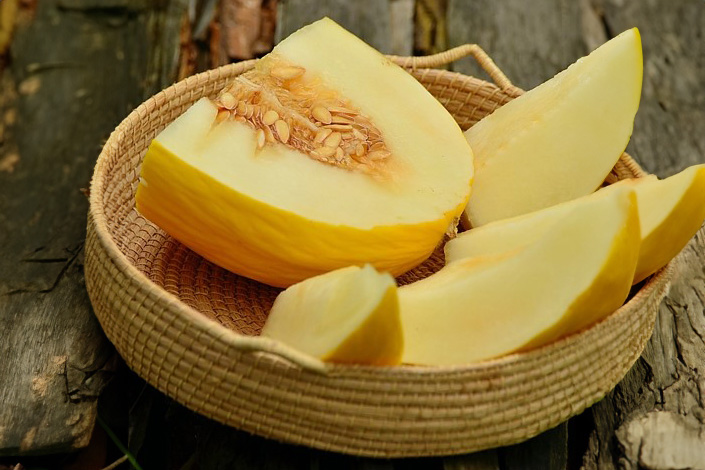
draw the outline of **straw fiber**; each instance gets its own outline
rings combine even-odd
[[[257,336],[278,290],[232,274],[208,262],[175,241],[136,212],[134,200],[141,160],[154,136],[201,96],[214,96],[229,80],[254,65],[249,61],[220,68],[188,78],[153,96],[129,115],[110,136],[98,160],[92,182],[86,248],[86,283],[95,312],[107,335],[132,369],[155,387],[191,409],[229,425],[270,438],[356,455],[392,457],[458,454],[518,442],[545,431],[585,409],[612,389],[638,358],[652,331],[657,309],[668,288],[671,270],[669,266],[645,283],[622,308],[592,328],[539,349],[473,365],[449,367],[379,367],[324,364],[272,340]],[[463,130],[521,93],[477,46],[465,46],[437,56],[417,59],[392,58],[406,67],[453,114]],[[497,85],[471,77],[432,68],[466,54],[474,55]],[[644,175],[639,167],[624,153],[607,181]],[[443,266],[441,250],[427,262],[401,278],[408,283],[426,276]]]

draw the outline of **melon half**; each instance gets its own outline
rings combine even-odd
[[[234,272],[274,286],[285,287],[307,278],[342,267],[369,263],[379,270],[397,276],[427,259],[447,231],[453,229],[468,200],[473,173],[472,151],[456,122],[437,100],[409,74],[328,18],[298,30],[225,88],[216,100],[201,99],[157,136],[144,159],[136,199],[138,212],[208,260]]]

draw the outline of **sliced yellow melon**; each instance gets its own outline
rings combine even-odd
[[[475,154],[475,178],[472,195],[468,204],[464,224],[475,227],[494,221],[530,212],[591,193],[599,187],[625,148],[632,132],[634,119],[639,104],[642,79],[642,54],[639,31],[635,27],[614,38],[551,79],[500,108],[467,130],[465,134]]]
[[[662,180],[647,181],[635,186],[639,207],[642,237],[641,249],[634,279],[634,283],[641,281],[664,266],[680,252],[701,226],[705,218],[705,165],[700,164],[688,168],[678,174]]]
[[[178,240],[211,261],[234,272],[276,286],[285,287],[306,278],[341,267],[368,262],[396,276],[425,260],[454,224],[468,200],[473,171],[472,152],[459,127],[443,106],[407,73],[328,18],[298,30],[257,63],[254,69],[236,78],[213,102],[203,98],[156,137],[144,160],[136,199],[138,211]]]
[[[505,253],[465,259],[450,263],[431,277],[398,289],[405,345],[403,363],[442,365],[470,363],[545,344],[560,337],[577,331],[601,319],[619,307],[628,295],[637,260],[640,233],[636,197],[633,191],[626,187],[621,191],[614,191],[611,197],[600,198],[593,203],[578,205],[554,223],[546,233],[531,245]]]
[[[398,364],[402,357],[403,343],[396,284],[394,279],[388,273],[379,273],[368,264],[363,267],[351,266],[310,278],[287,289],[278,296],[272,308],[261,334],[281,341],[297,349],[329,362],[386,365]]]
[[[465,231],[446,243],[444,247],[446,264],[462,259],[480,256],[495,255],[517,250],[534,243],[548,232],[554,224],[564,217],[578,205],[599,203],[599,199],[605,197],[614,197],[610,194],[615,191],[622,191],[625,186],[635,189],[644,182],[657,180],[656,176],[648,175],[642,178],[623,180],[601,189],[592,194],[526,214],[489,223],[485,225]],[[649,210],[638,205],[640,216]]]
[[[531,213],[495,222],[464,232],[445,245],[446,263],[472,257],[500,254],[525,247],[544,235],[556,221],[561,218],[576,205],[594,203],[594,199],[606,196],[624,185],[629,185],[637,193],[641,236],[639,257],[633,283],[638,283],[664,266],[679,253],[701,226],[705,218],[705,165],[695,165],[665,180],[659,180],[653,175],[638,179],[621,181],[587,196]]]

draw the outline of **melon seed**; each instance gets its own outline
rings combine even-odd
[[[367,158],[372,161],[375,161],[384,159],[390,156],[392,154],[391,153],[385,150],[375,150],[367,154]]]
[[[364,144],[360,143],[358,143],[355,148],[355,155],[358,157],[362,157],[365,153],[365,148]]]
[[[330,112],[324,107],[319,105],[314,107],[311,111],[313,117],[320,122],[324,124],[330,124],[332,120],[332,116]]]
[[[352,126],[345,124],[330,124],[325,126],[325,128],[337,131],[342,131],[347,132],[352,130],[353,128]]]
[[[324,146],[335,148],[339,146],[342,138],[341,134],[338,132],[332,132],[324,141]]]
[[[325,128],[318,131],[314,139],[314,143],[319,144],[321,144],[333,131],[330,129]]]
[[[226,120],[230,117],[230,111],[223,109],[224,110],[219,110],[216,116],[216,123],[218,123],[222,122]]]
[[[265,113],[264,114],[262,118],[262,123],[266,126],[272,125],[273,124],[279,119],[279,115],[276,111],[272,110],[270,110]]]
[[[287,143],[289,139],[290,135],[290,131],[289,127],[285,121],[278,119],[274,124],[275,128],[280,139],[282,143]]]
[[[289,80],[300,77],[305,73],[305,69],[303,67],[293,66],[287,66],[275,66],[270,70],[270,74],[274,77],[283,80]]]
[[[220,102],[222,106],[226,109],[230,110],[236,107],[237,103],[238,104],[236,99],[231,93],[227,92],[223,93],[220,97]]]
[[[333,148],[324,146],[316,149],[315,152],[322,157],[329,157],[335,154],[336,150]]]
[[[334,124],[351,124],[354,122],[353,121],[345,117],[336,115],[337,116],[332,116],[331,123]]]

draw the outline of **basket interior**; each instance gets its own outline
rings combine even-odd
[[[109,151],[103,174],[105,189],[102,200],[109,231],[118,247],[131,263],[156,284],[202,314],[241,334],[258,335],[275,298],[281,290],[234,274],[207,261],[178,242],[139,214],[135,208],[135,198],[141,161],[151,140],[168,124],[202,96],[213,96],[233,77],[251,67],[251,61],[225,67],[190,78],[161,93],[146,103],[117,130],[123,134]],[[467,128],[510,100],[510,96],[492,84],[475,78],[441,70],[419,69],[411,72],[452,114],[462,129]],[[410,283],[436,272],[444,263],[442,247],[438,248],[427,261],[398,279],[400,284]],[[636,176],[623,157],[607,179],[608,183],[627,177]]]

